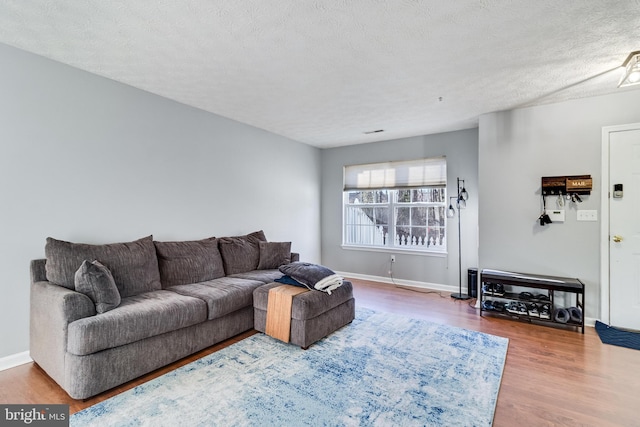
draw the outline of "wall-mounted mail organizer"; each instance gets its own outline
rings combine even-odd
[[[574,194],[579,195],[590,195],[592,188],[593,181],[591,175],[579,175],[575,176],[564,176],[542,177],[542,196],[553,195],[570,195]]]

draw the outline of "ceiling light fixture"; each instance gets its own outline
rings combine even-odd
[[[622,65],[625,69],[624,68],[624,73],[618,84],[618,87],[624,87],[633,85],[640,84],[640,51],[631,52]]]

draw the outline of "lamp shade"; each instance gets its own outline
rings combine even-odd
[[[461,191],[460,192],[460,198],[464,200],[465,201],[467,201],[469,196],[467,191],[465,187],[463,186]]]

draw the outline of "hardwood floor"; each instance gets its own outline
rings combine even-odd
[[[586,328],[584,336],[578,332],[528,324],[490,316],[480,317],[469,301],[452,300],[447,293],[425,293],[378,283],[352,279],[357,306],[456,326],[509,338],[509,349],[496,409],[494,426],[640,426],[640,351],[602,344],[593,328]],[[77,401],[70,398],[38,367],[32,363],[0,372],[0,403],[68,403],[73,413],[234,343],[255,333],[250,331],[86,401]]]

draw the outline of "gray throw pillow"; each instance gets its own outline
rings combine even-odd
[[[162,285],[165,289],[172,286],[202,282],[225,276],[222,258],[218,248],[218,239],[211,237],[211,238],[195,241],[162,242],[154,241],[157,255]]]
[[[97,313],[104,313],[119,306],[121,298],[110,270],[96,260],[92,262],[85,260],[75,274],[75,290],[88,296],[94,302]]]
[[[258,270],[269,269],[276,269],[282,265],[289,264],[291,261],[291,242],[259,242],[260,257],[259,258]]]
[[[151,235],[144,238],[131,242],[97,245],[78,243],[74,243],[48,238],[45,246],[46,264],[46,276],[48,281],[73,290],[75,273],[78,267],[85,260],[93,260],[97,259],[110,270],[122,298],[161,289],[160,277],[156,252]]]
[[[267,240],[262,230],[242,236],[225,237],[219,238],[219,249],[223,259],[224,268],[226,275],[230,275],[240,273],[256,270],[258,266],[260,255],[259,242]]]

